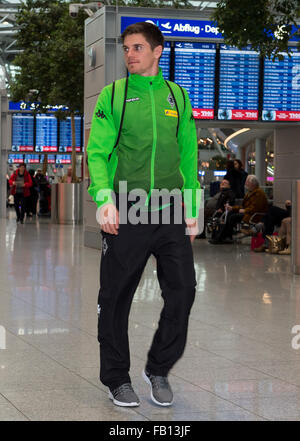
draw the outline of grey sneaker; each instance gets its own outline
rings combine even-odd
[[[167,377],[159,376],[152,375],[145,371],[143,371],[142,375],[144,380],[150,385],[151,389],[151,398],[154,403],[161,406],[171,406],[173,403],[173,393],[169,384]]]
[[[140,404],[139,398],[138,398],[133,389],[131,384],[129,383],[125,383],[120,386],[112,391],[109,390],[109,397],[113,402],[115,405],[125,407],[132,407],[139,406]]]

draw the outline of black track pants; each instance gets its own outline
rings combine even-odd
[[[151,374],[166,376],[171,368],[183,353],[186,343],[189,313],[194,300],[196,284],[192,249],[189,235],[185,234],[186,225],[184,221],[180,224],[173,224],[171,216],[171,224],[166,225],[120,224],[118,236],[102,232],[103,241],[100,274],[100,288],[98,300],[99,317],[98,322],[98,338],[100,345],[100,381],[112,390],[125,382],[129,382],[130,357],[128,335],[128,318],[133,297],[138,285],[148,259],[152,253],[157,259],[157,274],[164,302],[159,322],[159,326],[154,336],[152,344],[148,354],[147,369]]]

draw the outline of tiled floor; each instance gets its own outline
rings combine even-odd
[[[175,403],[172,408],[159,408],[150,401],[147,386],[140,377],[162,304],[155,268],[155,260],[150,258],[134,300],[130,316],[131,368],[132,381],[141,399],[141,406],[133,409],[118,408],[107,398],[107,390],[98,380],[99,358],[96,334],[100,252],[96,250],[83,247],[83,229],[79,227],[53,225],[47,220],[30,221],[22,225],[16,225],[13,214],[8,220],[0,219],[0,326],[5,349],[0,349],[0,420],[101,420],[128,421],[159,420],[163,421],[206,420],[300,420],[300,351],[292,348],[292,327],[300,324],[300,277],[291,274],[290,257],[252,253],[248,244],[211,246],[204,240],[197,240],[194,245],[195,265],[197,276],[197,293],[191,316],[188,341],[184,356],[173,369],[169,379],[175,393]]]

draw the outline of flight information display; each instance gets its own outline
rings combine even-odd
[[[50,164],[55,164],[56,160],[56,159],[55,155],[49,154],[47,156],[47,162]],[[44,161],[44,155],[40,155],[40,163],[43,163]]]
[[[170,62],[171,50],[171,46],[170,42],[165,42],[164,47],[164,49],[161,58],[160,57],[159,67],[161,67],[163,76],[166,80],[169,80],[170,78]]]
[[[57,133],[58,128],[57,119],[54,115],[48,114],[36,114],[36,146],[35,150],[38,152],[57,152]]]
[[[253,50],[248,46],[241,50],[234,47],[221,44],[220,49],[220,65],[219,88],[219,96],[218,119],[223,120],[258,120],[259,95],[259,68],[260,62],[259,57],[259,53]]]
[[[67,116],[66,120],[60,120],[59,148],[59,152],[72,152],[72,137],[71,122],[71,118]],[[80,152],[81,148],[81,116],[75,116],[75,136],[76,152]]]
[[[71,155],[58,155],[60,154],[56,155],[56,163],[59,164],[71,164]]]
[[[190,98],[193,110],[194,117],[197,119],[214,119],[215,83],[215,71],[216,45],[212,43],[201,43],[175,42],[175,74],[174,81],[186,89]]]
[[[291,48],[291,57],[284,53],[282,53],[283,57],[282,61],[277,60],[273,61],[266,58],[264,62],[264,82],[263,105],[262,119],[265,121],[300,121],[300,51],[296,48]]]
[[[31,114],[17,113],[12,114],[12,151],[20,151],[29,152],[34,150],[34,116]]]
[[[24,161],[24,155],[22,154],[8,154],[8,162],[9,164],[18,163],[23,163]]]
[[[24,163],[32,164],[33,163],[39,163],[40,161],[40,155],[38,154],[26,154],[28,155],[24,155]]]

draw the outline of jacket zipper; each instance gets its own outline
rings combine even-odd
[[[149,200],[151,196],[152,191],[154,187],[154,168],[155,156],[157,141],[157,131],[156,120],[155,103],[153,91],[152,82],[150,82],[150,86],[149,88],[150,92],[151,106],[152,112],[153,132],[152,155],[151,153],[151,172],[150,190],[147,197],[145,205],[149,205]]]

